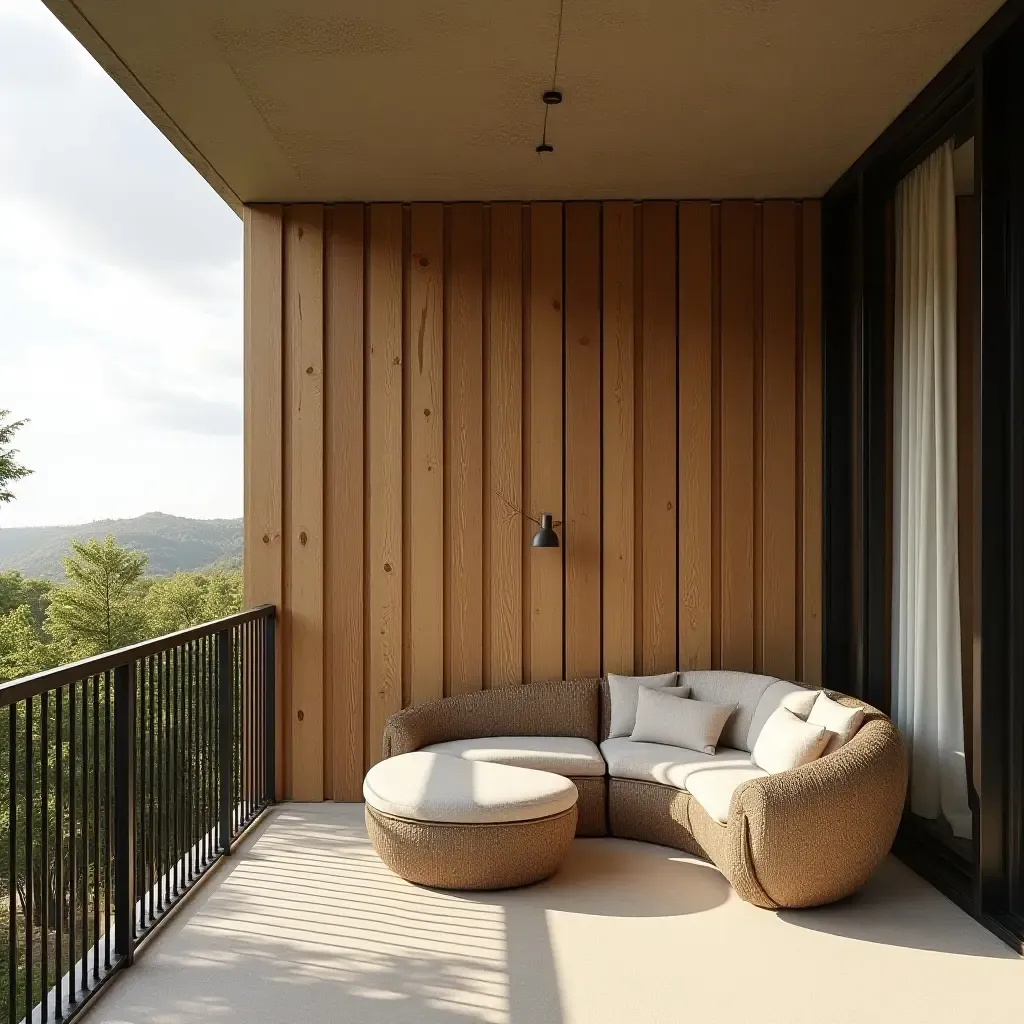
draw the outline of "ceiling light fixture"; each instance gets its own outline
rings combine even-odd
[[[562,31],[564,4],[564,0],[559,0],[559,7],[556,40],[551,84],[551,88],[542,94],[542,100],[545,105],[541,141],[536,147],[536,152],[541,155],[553,153],[553,147],[547,140],[548,113],[551,106],[560,104],[562,100],[562,93],[556,88],[557,84],[558,68]]]

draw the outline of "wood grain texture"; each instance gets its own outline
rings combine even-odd
[[[493,205],[490,218],[486,371],[486,478],[488,486],[484,498],[488,533],[485,560],[486,622],[485,686],[494,687],[522,683],[523,674],[523,525],[517,510],[523,507],[523,324],[522,207],[517,203]]]
[[[367,746],[365,760],[372,765],[380,758],[380,739],[387,716],[402,708],[403,579],[405,572],[402,545],[402,420],[403,382],[402,353],[403,265],[403,211],[397,203],[371,206],[367,271],[367,420],[368,497],[366,578],[368,587],[367,618]]]
[[[483,314],[483,208],[477,204],[459,204],[451,209],[446,311],[447,325],[445,342],[446,396],[446,562],[445,598],[446,602],[445,693],[456,694],[481,689],[483,673]]]
[[[760,490],[759,499],[761,527],[759,586],[759,649],[755,660],[761,672],[786,679],[794,679],[797,673],[798,539],[797,535],[798,469],[797,463],[798,361],[798,208],[795,202],[777,201],[763,204],[762,252],[763,258],[760,395]]]
[[[808,200],[802,204],[802,310],[801,445],[802,451],[801,536],[802,556],[801,603],[802,613],[801,634],[801,674],[803,681],[813,685],[822,685],[822,614],[823,586],[822,573],[823,513],[822,318],[821,295],[821,214],[819,201]]]
[[[324,791],[323,564],[323,415],[323,206],[311,205],[288,207],[285,219],[284,256],[285,284],[284,315],[285,383],[285,597],[290,691],[286,705],[290,724],[290,764],[288,795],[295,800],[320,801]]]
[[[714,307],[713,278],[714,249],[712,203],[688,202],[679,205],[678,237],[679,251],[678,271],[679,347],[678,389],[679,619],[679,667],[685,669],[707,668],[711,665],[712,627],[711,598],[712,562],[712,360]]]
[[[563,444],[562,205],[557,203],[534,203],[530,209],[530,285],[525,394],[528,424],[525,452],[525,480],[524,499],[527,512],[536,517],[548,511],[557,523],[563,519]],[[563,548],[530,549],[526,651],[530,652],[524,668],[524,681],[559,679],[563,677]],[[528,544],[537,526],[524,517],[524,544]]]
[[[642,446],[642,611],[642,668],[645,673],[665,672],[677,666],[678,613],[676,599],[677,552],[677,442],[676,239],[677,206],[669,202],[651,202],[643,204],[642,223]]]
[[[280,795],[358,799],[363,770],[378,755],[385,718],[404,704],[533,679],[693,667],[754,668],[821,681],[821,357],[820,210],[818,202],[656,202],[335,206],[309,206],[252,208],[246,212],[246,600],[273,600],[280,607]],[[530,513],[553,512],[563,544],[557,551],[529,547],[535,527],[505,501]]]
[[[602,409],[603,479],[602,563],[603,569],[602,612],[603,672],[631,673],[635,671],[635,451],[634,208],[630,202],[603,203],[602,294]]]
[[[721,566],[721,668],[744,671],[754,669],[754,604],[753,581],[754,531],[754,222],[755,212],[753,202],[723,202],[721,214],[721,259],[722,263],[720,404],[721,408],[720,452],[721,498],[719,538]]]
[[[601,674],[601,270],[601,208],[597,203],[570,203],[565,208],[565,524],[563,532],[565,568],[565,673],[568,678],[594,677]]]
[[[283,439],[282,294],[283,224],[281,206],[246,206],[243,216],[244,246],[244,519],[245,523],[243,557],[244,602],[247,608],[267,603],[283,607]],[[277,716],[276,754],[279,764],[285,764],[283,719]],[[281,707],[284,676],[280,659],[282,645],[277,645],[276,704]],[[284,771],[277,773],[277,799],[284,798]]]
[[[412,705],[441,698],[444,692],[444,389],[443,339],[444,327],[444,208],[439,204],[413,204],[411,211],[411,248],[407,274],[409,294],[408,350],[405,355],[409,433],[407,483],[409,489],[407,506],[409,547],[406,576],[409,638],[407,687]]]
[[[359,203],[328,207],[325,217],[324,380],[324,505],[325,531],[324,538],[325,794],[336,800],[361,800],[364,753],[364,510],[364,209]]]

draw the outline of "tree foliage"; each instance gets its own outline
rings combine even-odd
[[[0,409],[0,503],[6,503],[13,500],[15,494],[7,488],[9,484],[30,475],[31,471],[16,460],[18,452],[13,446],[14,435],[27,423],[27,420],[9,421],[10,411],[5,409]]]
[[[72,720],[68,690],[59,709],[55,696],[22,701],[0,712],[0,793],[17,792],[19,810],[12,829],[7,798],[0,800],[0,847],[6,860],[12,830],[15,837],[14,877],[0,879],[0,1019],[6,1019],[12,994],[20,1007],[24,997],[24,939],[13,953],[8,947],[8,895],[15,895],[17,935],[22,936],[28,916],[38,943],[52,940],[56,919],[61,918],[68,935],[71,890],[93,892],[101,882],[86,853],[87,836],[81,817],[72,825],[66,801],[60,820],[63,848],[60,886],[55,872],[58,822],[53,788],[57,773],[57,735],[64,737],[59,745],[66,794],[73,778],[88,779],[108,758],[105,728],[96,729],[100,744],[79,742],[76,749],[70,739],[72,721],[84,722],[84,734],[93,735],[94,726],[105,722],[108,711],[106,685],[97,680],[78,686],[78,717]],[[74,543],[65,561],[66,585],[25,578],[16,572],[0,573],[0,683],[98,653],[230,615],[242,607],[242,571],[181,572],[161,579],[145,576],[146,556],[117,545],[109,536],[102,542]],[[41,811],[38,807],[32,822],[32,871],[28,870],[24,797],[29,775],[37,802],[41,800],[44,761],[50,782],[46,815],[50,860],[44,863],[41,851]],[[7,961],[13,954],[18,964],[18,992],[8,992]],[[93,838],[104,850],[106,822],[93,821]],[[87,921],[87,934],[78,935],[82,948],[97,938]],[[41,998],[43,982],[36,971],[33,1000]],[[12,724],[16,744],[12,761],[9,748]],[[42,935],[43,905],[50,936]],[[43,744],[43,718],[50,740]],[[203,673],[202,664],[185,670]],[[153,684],[142,676],[143,689]]]

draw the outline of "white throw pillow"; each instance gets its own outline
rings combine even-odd
[[[809,689],[790,693],[780,702],[780,706],[789,710],[803,720],[807,720],[820,692],[821,691]]]
[[[644,689],[639,691],[635,726],[630,737],[633,741],[659,743],[714,754],[717,742],[727,721],[736,709],[737,704],[723,705],[693,700],[664,689]]]
[[[779,707],[769,716],[756,741],[752,755],[753,762],[769,773],[777,773],[787,771],[817,760],[824,750],[829,738],[829,732],[825,727],[806,722],[784,707]]]
[[[864,709],[860,707],[846,707],[830,698],[822,691],[818,695],[808,718],[808,723],[824,727],[829,732],[829,739],[825,750],[826,754],[837,750],[852,738],[860,728],[864,717]]]
[[[611,709],[609,738],[620,737],[628,737],[632,732],[635,722],[638,693],[641,688],[659,688],[674,687],[678,679],[677,671],[658,675],[640,676],[608,675]]]

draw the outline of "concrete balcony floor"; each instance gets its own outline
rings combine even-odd
[[[498,893],[458,894],[416,888],[393,876],[375,856],[364,831],[361,805],[281,805],[174,915],[82,1018],[90,1024],[178,1024],[182,1022],[303,1022],[315,1020],[377,1024],[674,1024],[679,1021],[706,1024],[937,1024],[1019,1020],[1024,1012],[1024,961],[900,863],[890,857],[863,893],[832,908],[775,914],[742,903],[713,867],[674,850],[616,839],[579,840],[559,875],[535,887]]]

